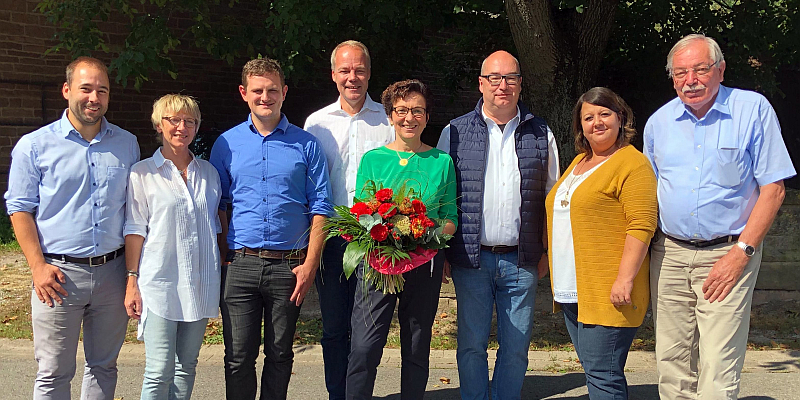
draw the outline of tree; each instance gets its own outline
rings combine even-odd
[[[651,112],[673,95],[663,67],[668,50],[679,37],[692,32],[704,32],[720,40],[729,66],[725,76],[743,86],[781,95],[777,71],[798,68],[800,0],[506,0],[505,5],[495,0],[266,0],[254,2],[203,0],[42,0],[38,7],[58,29],[57,44],[51,51],[67,50],[75,56],[98,50],[114,54],[110,69],[124,86],[130,79],[138,89],[154,71],[177,75],[170,54],[184,42],[228,63],[260,54],[281,60],[290,80],[317,75],[328,68],[329,51],[339,41],[356,38],[372,49],[374,64],[373,87],[381,87],[408,74],[425,70],[440,72],[444,85],[455,92],[464,85],[474,89],[481,59],[496,49],[503,48],[518,53],[523,73],[523,98],[537,114],[548,120],[558,139],[562,162],[569,162],[574,154],[570,129],[571,111],[577,97],[593,85],[607,85],[624,96],[636,109]],[[112,20],[124,23],[130,28],[121,38],[101,29],[102,23]]]

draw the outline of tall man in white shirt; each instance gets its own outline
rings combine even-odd
[[[535,116],[519,100],[522,81],[518,59],[504,51],[497,51],[484,60],[479,78],[479,86],[482,96],[474,110],[453,120],[443,131],[437,147],[451,155],[455,164],[459,215],[458,229],[446,252],[445,276],[451,269],[458,305],[458,342],[457,357],[462,399],[489,399],[489,389],[487,353],[493,306],[496,306],[499,347],[491,387],[493,399],[519,399],[528,361],[527,354],[532,331],[535,291],[538,280],[548,269],[547,252],[543,245],[544,225],[544,198],[557,180],[559,172],[557,148],[553,134],[543,119]]]
[[[367,48],[361,42],[350,40],[338,44],[331,54],[331,74],[340,95],[337,101],[315,112],[307,118],[304,129],[316,137],[324,150],[328,161],[333,204],[352,206],[355,192],[356,175],[361,158],[365,152],[387,144],[393,140],[394,134],[381,104],[372,100],[367,92],[371,71],[370,55]],[[326,383],[330,400],[345,398],[345,385],[350,345],[350,322],[354,298],[356,280],[354,275],[348,280],[343,273],[343,257],[347,242],[340,238],[332,238],[327,243],[322,256],[322,264],[315,282],[319,297],[323,323],[323,336],[322,341]]]

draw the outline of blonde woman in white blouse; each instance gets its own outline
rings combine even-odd
[[[128,272],[125,306],[129,317],[139,320],[138,337],[145,342],[146,362],[141,399],[190,399],[195,377],[195,369],[208,318],[218,316],[220,281],[220,255],[216,236],[222,232],[217,214],[221,191],[218,173],[209,162],[194,157],[189,148],[200,124],[200,112],[197,103],[189,96],[169,94],[155,101],[151,119],[162,145],[151,157],[133,165],[129,179],[125,225],[126,261]]]

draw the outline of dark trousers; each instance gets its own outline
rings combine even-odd
[[[444,257],[441,251],[434,259],[434,268],[432,272],[429,263],[403,274],[405,281],[404,290],[398,294],[384,294],[364,279],[362,266],[355,271],[358,279],[352,318],[352,338],[347,375],[346,399],[371,399],[378,367],[386,341],[395,306],[399,299],[398,314],[401,342],[401,399],[418,400],[423,398],[428,380],[431,330],[437,312]]]
[[[343,258],[348,242],[343,239],[336,237],[328,240],[322,255],[322,263],[315,279],[316,288],[318,293],[323,329],[323,333],[321,341],[323,355],[326,387],[328,391],[330,400],[345,400],[345,393],[348,358],[350,352],[351,334],[351,318],[356,288],[356,276],[352,274],[349,280],[343,274]]]
[[[590,400],[628,400],[627,384],[624,372],[628,352],[639,327],[617,327],[597,325],[587,325],[578,321],[578,304],[560,304],[564,313],[566,325],[580,361],[584,369]]]
[[[255,365],[261,341],[261,329],[263,317],[264,363],[261,380],[260,400],[286,399],[289,381],[292,373],[293,357],[292,345],[300,309],[289,300],[296,283],[296,278],[291,269],[297,266],[300,261],[262,259],[237,253],[232,261],[223,272],[221,309],[223,322],[223,327],[226,392],[228,400],[255,400],[257,388]]]

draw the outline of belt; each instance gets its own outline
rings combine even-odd
[[[738,241],[740,235],[731,235],[720,237],[710,240],[687,240],[676,238],[666,234],[663,235],[665,236],[673,241],[698,248],[703,248],[725,243],[733,243]]]
[[[306,256],[306,249],[288,250],[279,250],[257,249],[253,249],[245,247],[235,250],[235,252],[240,254],[258,257],[262,259],[293,260],[303,260]]]
[[[504,254],[516,251],[518,250],[518,246],[514,246],[498,245],[493,246],[481,245],[481,250],[488,251],[497,254]]]
[[[121,248],[103,255],[98,256],[81,258],[65,255],[46,253],[42,254],[46,257],[64,262],[68,262],[78,264],[87,264],[91,267],[100,266],[124,254],[126,248]]]

